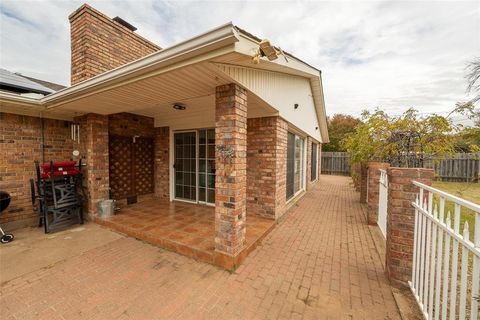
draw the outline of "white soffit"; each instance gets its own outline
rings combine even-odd
[[[272,107],[279,111],[279,115],[295,126],[302,129],[306,133],[318,141],[323,142],[320,132],[320,127],[310,82],[308,78],[297,76],[245,67],[214,63],[215,66],[222,72],[266,102]],[[295,110],[295,104],[299,105]]]

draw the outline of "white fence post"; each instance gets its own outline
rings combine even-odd
[[[386,237],[387,219],[388,192],[388,178],[386,170],[379,169],[380,173],[379,190],[378,215],[377,223],[384,237]]]

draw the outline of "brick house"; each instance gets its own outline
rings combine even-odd
[[[119,18],[112,19],[85,4],[69,16],[71,28],[71,86],[42,97],[32,97],[0,90],[0,143],[2,150],[0,165],[0,189],[12,194],[12,204],[0,218],[1,223],[31,222],[36,216],[32,213],[28,181],[33,175],[33,162],[82,158],[86,165],[83,170],[88,198],[87,208],[90,218],[112,227],[116,223],[98,220],[96,204],[101,199],[114,198],[125,211],[141,223],[143,211],[153,220],[154,208],[175,214],[179,222],[183,211],[195,216],[202,209],[211,221],[209,255],[190,249],[169,238],[156,241],[150,233],[127,228],[130,220],[121,220],[119,230],[189,255],[230,268],[238,264],[246,254],[250,230],[256,230],[256,238],[260,239],[264,231],[258,231],[260,224],[267,229],[277,220],[317,182],[319,176],[321,144],[328,142],[328,136],[320,71],[290,54],[277,51],[278,57],[270,61],[270,57],[258,56],[261,40],[249,33],[229,23],[167,48],[161,48],[138,35],[133,27]],[[79,137],[72,139],[72,125],[79,128]],[[74,149],[79,151],[79,157],[71,156]]]

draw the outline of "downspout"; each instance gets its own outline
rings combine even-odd
[[[42,163],[45,163],[45,131],[44,133],[45,127],[44,127],[45,125],[43,116],[42,112],[40,115],[41,123],[41,145],[42,159]]]

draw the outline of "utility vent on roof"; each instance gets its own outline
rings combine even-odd
[[[132,31],[136,31],[138,29],[126,21],[121,18],[117,16],[113,18],[113,20],[122,25],[128,29]]]

